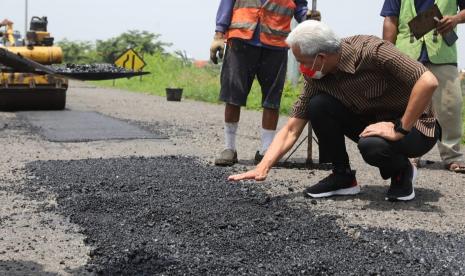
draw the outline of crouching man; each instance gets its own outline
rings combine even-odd
[[[261,181],[265,179],[270,169],[295,143],[309,119],[320,144],[321,150],[326,151],[333,165],[333,173],[305,190],[306,195],[313,197],[326,197],[336,195],[354,195],[361,191],[356,179],[355,172],[351,169],[345,143],[345,136],[357,143],[359,151],[367,163],[378,168],[383,179],[392,179],[386,196],[387,200],[411,201],[415,196],[413,185],[417,174],[416,167],[410,163],[409,158],[421,156],[428,152],[436,143],[441,132],[431,105],[432,95],[438,85],[437,79],[420,63],[399,52],[393,44],[373,36],[362,35],[339,39],[326,24],[316,21],[307,21],[302,23],[290,33],[286,41],[291,48],[305,77],[305,88],[293,108],[292,116],[275,138],[263,159],[253,170],[240,174],[230,176],[228,180],[235,181],[250,179]]]

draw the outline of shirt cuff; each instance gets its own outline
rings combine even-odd
[[[226,32],[228,28],[227,26],[219,25],[217,25],[215,31],[217,32],[226,33]]]
[[[300,23],[301,23],[306,20],[306,16],[307,16],[305,13],[304,15],[296,19],[297,22]]]
[[[392,17],[390,16],[395,17],[399,17],[399,14],[398,14],[394,12],[382,12],[380,15],[383,17]]]

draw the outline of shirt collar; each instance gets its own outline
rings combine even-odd
[[[356,70],[355,65],[355,50],[350,43],[343,40],[341,43],[341,56],[339,61],[337,67],[338,70],[353,74],[354,74]]]

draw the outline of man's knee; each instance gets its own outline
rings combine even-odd
[[[363,158],[367,163],[371,165],[375,165],[377,162],[379,160],[386,155],[385,153],[386,145],[387,147],[387,142],[383,139],[379,137],[363,137],[365,138],[360,138],[358,144],[358,148]]]

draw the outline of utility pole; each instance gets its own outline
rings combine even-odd
[[[25,25],[24,38],[26,38],[26,36],[28,28],[28,0],[25,0]]]
[[[291,50],[289,50],[288,58],[287,71],[287,78],[291,83],[293,86],[297,86],[300,75],[299,69],[299,65],[294,56]],[[312,4],[311,9],[312,15],[316,13],[317,9],[317,0],[312,0]],[[294,29],[298,24],[298,23],[294,18],[291,23],[291,29]],[[308,140],[311,142],[311,139]]]
[[[298,68],[298,64],[291,50],[289,50],[288,53],[287,75],[287,79],[290,81],[293,86],[297,86],[300,75],[299,69]],[[291,29],[295,28],[298,24],[298,22],[293,19],[291,23]]]

